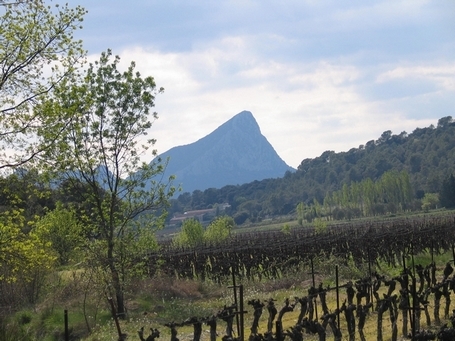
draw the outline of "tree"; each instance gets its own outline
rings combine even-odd
[[[203,243],[204,239],[204,229],[201,223],[197,220],[193,218],[183,220],[183,223],[181,227],[181,231],[174,237],[173,241],[175,245],[183,247],[194,247]]]
[[[43,216],[45,207],[52,207],[52,203],[50,199],[50,189],[42,175],[35,169],[26,170],[24,169],[17,169],[14,173],[0,179],[0,204],[3,210],[11,211],[14,210],[20,210],[22,215],[27,222],[35,219],[35,216]]]
[[[235,225],[233,218],[226,216],[221,216],[212,221],[207,228],[204,233],[204,241],[211,243],[218,243],[223,241],[230,236],[231,232]]]
[[[431,209],[435,209],[439,203],[438,193],[425,193],[424,197],[422,199],[422,209],[426,212],[427,212]]]
[[[451,116],[447,116],[439,119],[437,124],[437,128],[444,128],[448,126],[455,121],[453,119]]]
[[[43,232],[42,238],[50,242],[52,248],[58,256],[58,261],[60,265],[67,265],[78,249],[80,249],[83,244],[83,227],[81,221],[77,219],[75,210],[70,208],[65,208],[61,203],[57,203],[57,207],[53,210],[49,212],[37,222],[37,226],[43,227],[39,230]]]
[[[21,165],[30,160],[53,143],[60,133],[58,129],[50,129],[46,139],[41,141],[35,133],[38,128],[46,129],[56,121],[68,122],[71,117],[62,117],[62,113],[56,112],[51,114],[57,116],[41,116],[41,112],[33,110],[34,106],[45,98],[60,81],[73,76],[83,59],[85,52],[82,47],[82,42],[74,40],[73,35],[80,25],[86,12],[82,7],[71,8],[66,5],[62,6],[56,5],[52,7],[45,4],[43,0],[31,1],[0,1],[0,129],[0,168],[11,167]]]
[[[383,144],[384,143],[390,140],[392,135],[392,131],[388,130],[382,133],[380,138],[377,141],[377,145]]]
[[[147,149],[156,142],[152,138],[140,145],[139,140],[145,136],[152,125],[152,120],[157,119],[157,113],[150,110],[154,107],[155,96],[164,90],[157,89],[153,77],[142,77],[135,69],[133,61],[125,72],[120,72],[117,68],[121,58],[116,57],[111,62],[112,54],[110,50],[101,55],[100,60],[89,66],[84,76],[77,83],[64,79],[56,86],[52,97],[37,108],[43,115],[56,112],[73,117],[61,134],[57,143],[45,151],[44,157],[46,169],[62,181],[82,182],[86,184],[84,191],[85,199],[91,205],[84,205],[86,210],[87,223],[91,224],[93,241],[87,247],[93,256],[90,261],[91,266],[107,270],[107,284],[112,290],[118,313],[123,317],[125,312],[124,299],[124,287],[133,274],[130,270],[131,258],[140,259],[144,255],[134,247],[136,242],[150,237],[150,231],[162,227],[170,197],[173,195],[172,179],[162,179],[165,164],[158,159],[149,163],[142,162],[141,158]],[[45,137],[48,132],[40,129],[41,136]],[[53,129],[60,129],[58,121]],[[156,156],[156,149],[151,153]]]
[[[441,189],[439,193],[439,198],[441,206],[447,208],[454,208],[455,206],[455,178],[452,173],[450,176],[445,179],[444,180],[442,184]]]
[[[297,216],[298,222],[300,226],[303,226],[303,223],[305,211],[305,204],[302,202],[301,202],[296,206]]]
[[[39,173],[34,170],[17,169],[14,173],[0,179],[0,286],[4,294],[0,298],[0,305],[8,305],[18,309],[23,303],[35,303],[41,293],[41,289],[45,283],[49,271],[53,268],[56,258],[48,238],[47,226],[37,224],[37,220],[45,211],[47,207],[53,207],[50,198],[51,189],[46,184]]]
[[[33,274],[36,269],[50,268],[54,262],[55,258],[50,251],[50,245],[45,239],[41,238],[43,232],[41,227],[27,224],[26,220],[21,209],[12,209],[2,213],[0,221],[0,281],[14,282],[20,279],[24,281],[30,281]]]

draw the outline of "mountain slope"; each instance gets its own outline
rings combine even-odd
[[[210,134],[191,144],[175,147],[158,156],[164,160],[169,157],[169,161],[164,176],[175,175],[176,179],[175,183],[181,185],[183,192],[192,192],[196,190],[204,190],[208,188],[220,188],[226,185],[235,185],[268,178],[284,177],[285,171],[295,171],[281,159],[266,138],[261,134],[260,129],[251,112],[243,111],[223,124]]]

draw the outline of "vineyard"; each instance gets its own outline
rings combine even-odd
[[[366,340],[363,329],[367,320],[376,320],[376,339],[380,341],[404,339],[419,340],[455,340],[454,327],[446,324],[455,323],[455,317],[452,313],[450,296],[455,290],[455,276],[453,272],[453,260],[445,264],[436,264],[433,256],[443,253],[450,253],[455,256],[455,215],[444,215],[375,222],[332,225],[324,231],[299,228],[287,232],[275,231],[236,234],[221,244],[209,244],[194,248],[177,248],[171,243],[163,243],[160,253],[150,254],[150,269],[152,273],[162,273],[183,278],[214,281],[223,284],[232,283],[234,295],[232,306],[226,306],[213,316],[188,317],[186,321],[166,323],[171,331],[171,341],[177,341],[177,329],[182,326],[193,325],[193,340],[198,341],[201,337],[202,324],[210,325],[210,339],[215,341],[217,333],[217,321],[227,324],[223,340],[245,340],[245,329],[250,329],[249,339],[253,341],[268,340],[325,340],[329,337],[335,340],[355,340],[357,334],[361,341]],[[258,297],[244,302],[243,285],[236,285],[236,281],[243,283],[250,281],[272,280],[300,270],[312,274],[312,284],[303,296],[287,298],[281,307],[272,299],[262,301]],[[341,283],[338,273],[338,265],[334,266],[336,284],[332,286],[315,283],[316,260],[332,257],[342,262],[355,264],[360,268],[367,269],[364,276]],[[378,271],[380,262],[400,268],[400,275],[389,278]],[[295,324],[283,326],[283,315],[298,310]],[[418,265],[413,256],[423,253],[431,254],[431,263]],[[248,305],[253,311],[249,319],[252,327],[245,328],[245,309]],[[146,339],[143,330],[139,332],[140,340],[153,340],[158,335],[156,330]],[[335,295],[333,304],[327,304],[327,295]],[[390,322],[385,329],[382,322],[385,315]]]
[[[250,280],[261,279],[273,279],[279,277],[283,270],[297,269],[301,266],[310,264],[311,260],[319,256],[328,257],[334,256],[347,262],[351,260],[358,264],[382,261],[392,265],[402,261],[403,256],[413,255],[428,251],[434,253],[451,251],[455,240],[455,215],[446,215],[394,220],[379,222],[367,222],[347,224],[331,225],[323,232],[305,228],[292,229],[287,233],[275,231],[235,234],[223,243],[202,245],[196,248],[176,248],[171,242],[163,243],[160,252],[150,255],[150,269],[152,274],[158,270],[157,263],[162,271],[183,278],[211,279],[220,282],[234,276]]]

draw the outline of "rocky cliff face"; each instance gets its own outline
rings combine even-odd
[[[196,190],[204,190],[208,188],[220,188],[226,185],[237,185],[267,178],[283,177],[286,171],[294,171],[294,169],[287,165],[278,155],[272,146],[261,133],[258,125],[251,112],[243,111],[219,127],[210,134],[191,144],[175,147],[160,155],[163,160],[169,157],[169,163],[165,173],[166,177],[172,174],[176,176],[175,185],[180,184],[184,192],[192,192]]]

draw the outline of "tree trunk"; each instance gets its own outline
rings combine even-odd
[[[114,246],[113,243],[108,243],[108,249],[107,251],[109,267],[111,274],[112,285],[114,290],[115,295],[117,312],[117,316],[122,319],[126,319],[126,314],[124,302],[124,295],[122,285],[118,271],[114,261],[113,250]]]

